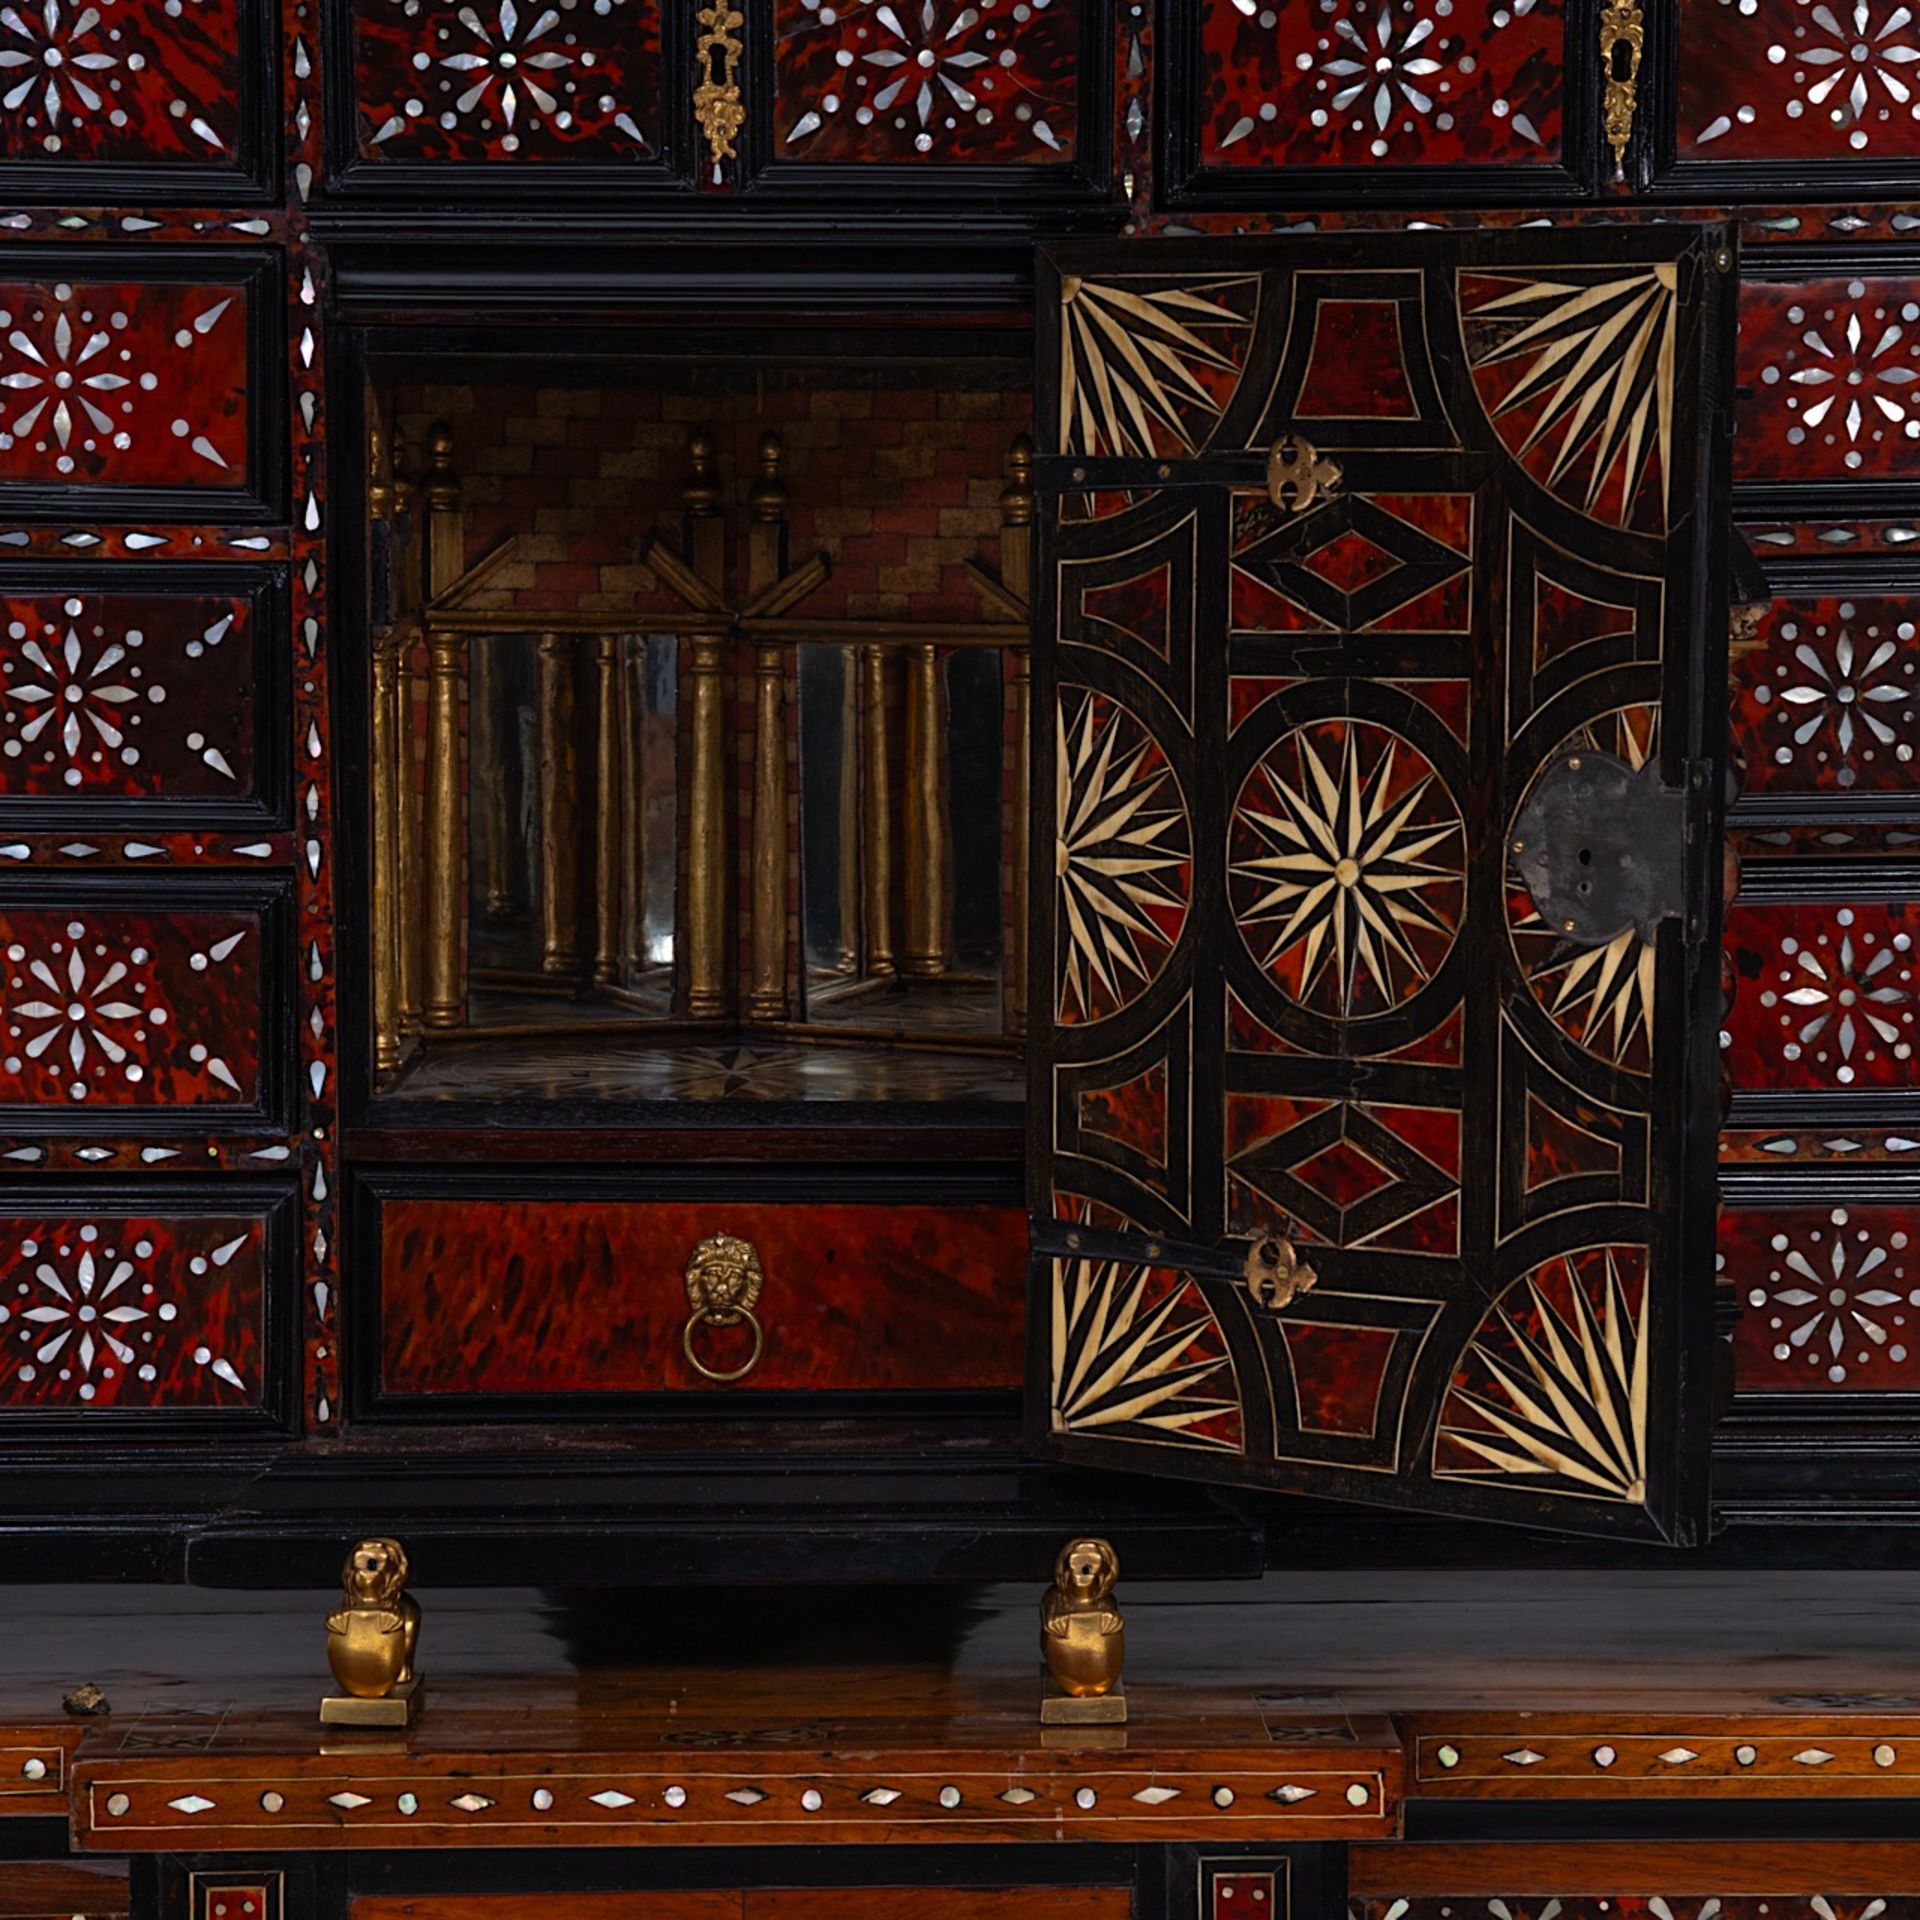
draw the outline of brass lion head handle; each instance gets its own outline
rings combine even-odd
[[[758,1252],[750,1241],[722,1232],[707,1237],[696,1246],[685,1271],[685,1285],[691,1312],[683,1330],[683,1350],[690,1365],[705,1379],[722,1384],[742,1379],[757,1366],[764,1352],[764,1333],[755,1311],[763,1290],[764,1276]],[[704,1362],[696,1350],[695,1337],[698,1328],[729,1328],[744,1323],[751,1329],[752,1349],[747,1359],[735,1369],[718,1369]]]
[[[1267,466],[1267,491],[1272,504],[1283,513],[1291,514],[1309,509],[1321,496],[1338,492],[1344,474],[1337,463],[1320,455],[1310,442],[1295,434],[1289,434],[1276,441],[1269,452]]]
[[[1258,1304],[1276,1313],[1290,1306],[1297,1296],[1310,1290],[1317,1284],[1318,1274],[1301,1260],[1291,1241],[1276,1235],[1249,1241],[1243,1269],[1246,1290]]]

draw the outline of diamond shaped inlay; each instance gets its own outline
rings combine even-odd
[[[901,1797],[900,1791],[889,1787],[876,1787],[862,1794],[860,1798],[866,1804],[882,1807],[890,1806]]]
[[[633,1797],[613,1789],[609,1789],[589,1796],[590,1802],[610,1810],[632,1805]]]
[[[350,1810],[370,1804],[369,1797],[349,1791],[343,1791],[329,1796],[329,1803],[344,1810]]]
[[[190,1794],[167,1802],[169,1807],[184,1814],[192,1815],[215,1808],[215,1802],[200,1795]]]
[[[767,1797],[762,1791],[748,1786],[728,1791],[724,1797],[730,1801],[745,1807],[756,1805]]]
[[[1524,1748],[1506,1753],[1502,1756],[1505,1761],[1516,1766],[1527,1767],[1541,1763],[1546,1756],[1529,1748]]]
[[[1005,1803],[1017,1806],[1025,1805],[1033,1801],[1037,1796],[1033,1791],[1022,1787],[1011,1787],[998,1796]]]
[[[1796,1763],[1806,1766],[1821,1766],[1831,1761],[1835,1757],[1830,1752],[1816,1748],[1810,1748],[1801,1751],[1794,1756]]]
[[[1132,1797],[1137,1802],[1151,1806],[1158,1806],[1179,1797],[1179,1790],[1162,1786],[1148,1786],[1135,1793]]]
[[[494,1802],[490,1799],[476,1793],[467,1793],[453,1799],[451,1805],[457,1809],[470,1814],[476,1814],[492,1806]]]
[[[1664,1763],[1671,1765],[1681,1765],[1698,1757],[1695,1751],[1682,1747],[1674,1747],[1663,1752],[1657,1757]]]
[[[1316,1790],[1305,1788],[1296,1784],[1285,1784],[1271,1791],[1268,1798],[1290,1805],[1315,1796]]]

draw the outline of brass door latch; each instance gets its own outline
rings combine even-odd
[[[1314,1288],[1319,1277],[1314,1269],[1302,1262],[1292,1242],[1279,1236],[1267,1236],[1248,1243],[1243,1272],[1247,1292],[1258,1305],[1277,1313],[1290,1306],[1297,1296]]]
[[[764,1285],[764,1275],[757,1249],[745,1239],[723,1233],[710,1236],[696,1246],[684,1275],[691,1311],[683,1329],[682,1347],[689,1365],[706,1380],[723,1384],[741,1380],[759,1364],[764,1351],[764,1331],[755,1313]],[[718,1329],[744,1324],[751,1330],[752,1348],[745,1362],[730,1370],[718,1369],[703,1361],[695,1349],[695,1331],[702,1326]]]
[[[1274,443],[1269,452],[1267,464],[1267,491],[1272,504],[1285,514],[1305,511],[1320,497],[1338,492],[1343,475],[1339,464],[1322,456],[1308,440],[1290,433]]]

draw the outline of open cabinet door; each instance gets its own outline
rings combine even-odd
[[[1185,240],[1062,247],[1041,260],[1038,300],[1041,537],[1033,673],[1030,1432],[1038,1451],[1083,1463],[1685,1544],[1706,1527],[1726,686],[1724,544],[1734,260],[1723,228]]]

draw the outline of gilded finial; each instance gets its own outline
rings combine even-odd
[[[410,449],[403,427],[397,421],[391,434],[390,466],[392,478],[391,509],[394,519],[404,519],[412,511],[417,489],[408,469]]]
[[[783,447],[779,433],[769,430],[761,435],[758,445],[758,474],[749,499],[752,518],[759,523],[776,523],[784,517],[788,499],[788,491],[781,474]]]
[[[710,429],[698,428],[690,433],[688,443],[690,467],[682,495],[684,507],[689,514],[704,517],[717,512],[720,501],[720,488],[714,460],[714,441]]]
[[[367,501],[369,516],[375,521],[386,521],[392,509],[393,497],[387,458],[387,437],[377,422],[370,426],[368,438],[368,455],[369,459]]]
[[[324,1723],[369,1726],[402,1726],[409,1724],[419,1705],[419,1683],[414,1667],[420,1621],[419,1604],[404,1590],[409,1568],[404,1550],[397,1540],[371,1537],[354,1545],[343,1567],[343,1605],[326,1617],[328,1662],[343,1693],[322,1698],[320,1717]]]
[[[1124,1661],[1124,1621],[1112,1592],[1119,1572],[1117,1555],[1109,1542],[1095,1537],[1069,1541],[1057,1558],[1053,1584],[1043,1601],[1041,1640],[1051,1687],[1042,1703],[1041,1721],[1052,1724],[1120,1724],[1127,1718],[1122,1676]]]
[[[1009,526],[1030,525],[1034,515],[1033,441],[1023,432],[1010,445],[1005,462],[1006,483],[1000,495],[999,502],[1002,523]]]
[[[425,499],[430,510],[442,511],[457,508],[460,501],[460,481],[454,466],[454,437],[450,426],[444,420],[433,424],[428,431],[428,463],[424,487]]]

